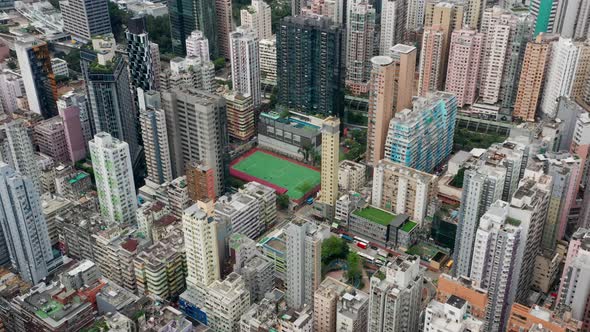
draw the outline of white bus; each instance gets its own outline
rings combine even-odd
[[[359,242],[363,243],[367,245],[369,244],[369,241],[364,239],[357,236],[354,236],[354,240],[358,241]]]
[[[374,257],[364,253],[360,252],[358,252],[358,255],[368,261],[372,263],[374,263],[375,258]]]

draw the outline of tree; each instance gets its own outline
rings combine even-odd
[[[230,187],[232,187],[238,189],[242,188],[244,186],[245,182],[241,180],[234,177],[229,177],[228,183]]]
[[[348,268],[347,273],[347,278],[349,283],[351,283],[362,278],[362,262],[360,256],[355,252],[350,252],[347,257]]]
[[[321,257],[322,263],[326,264],[330,263],[333,259],[344,259],[348,257],[349,251],[349,247],[345,240],[339,237],[332,236],[322,242]]]
[[[7,65],[9,69],[13,70],[17,69],[17,65],[14,59],[10,59],[9,61],[8,59]]]
[[[162,16],[147,16],[147,26],[146,28],[148,32],[150,41],[158,44],[159,48],[160,54],[166,54],[172,52],[172,44],[170,28],[169,15],[164,15]]]
[[[64,83],[68,81],[69,81],[69,77],[61,75],[56,75],[55,78],[56,83],[61,84],[59,83]]]
[[[121,42],[125,39],[124,32],[130,17],[129,13],[119,8],[118,5],[110,1],[108,3],[109,16],[111,21],[112,31],[116,41]]]
[[[280,194],[278,195],[277,196],[277,203],[280,209],[287,209],[289,206],[290,200],[288,195],[286,194]]]
[[[49,0],[49,2],[54,8],[59,10],[60,8],[59,1],[61,0]]]
[[[310,157],[312,157],[312,152],[314,149],[314,147],[309,142],[305,142],[298,150],[298,153],[300,153],[304,156],[303,157],[305,163],[309,163],[310,161]]]
[[[66,61],[68,64],[68,69],[78,72],[81,72],[80,61],[80,50],[78,49],[74,49],[67,53],[62,53],[56,54],[57,57],[62,59]]]
[[[216,71],[221,69],[224,68],[225,68],[226,62],[225,58],[221,57],[219,58],[218,58],[213,61],[214,65]]]

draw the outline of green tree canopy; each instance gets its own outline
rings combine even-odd
[[[348,257],[349,251],[349,247],[345,240],[339,237],[330,237],[322,242],[322,247],[321,252],[322,262],[326,264],[335,259],[344,259]]]
[[[362,278],[363,265],[360,256],[355,252],[350,252],[347,257],[348,267],[347,275],[348,281],[349,283]]]
[[[277,195],[277,203],[280,209],[287,209],[289,206],[289,196],[286,194],[279,194],[281,195]]]

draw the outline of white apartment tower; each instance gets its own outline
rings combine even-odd
[[[268,39],[261,39],[259,42],[259,51],[260,73],[261,82],[265,84],[273,85],[277,85],[277,66],[276,43],[276,39],[274,36]]]
[[[8,164],[17,172],[28,177],[33,183],[37,189],[41,193],[42,189],[40,177],[41,172],[28,131],[22,120],[14,120],[4,124],[0,130],[5,137],[0,150],[0,157],[2,161]]]
[[[95,135],[94,139],[89,142],[90,153],[95,176],[101,215],[110,222],[125,224],[134,224],[136,216],[137,202],[135,190],[134,178],[128,144],[113,137],[107,133],[102,132]]]
[[[583,320],[588,317],[587,306],[590,305],[590,284],[588,281],[590,278],[590,229],[580,228],[573,235],[569,243],[567,255],[565,259],[565,264],[559,288],[557,303],[571,308],[573,318],[579,320]]]
[[[425,9],[426,1],[424,0],[409,0],[407,3],[406,29],[406,30],[410,32],[419,31],[423,26],[425,13]]]
[[[198,58],[202,62],[206,62],[210,60],[209,51],[209,44],[208,40],[201,31],[196,30],[191,33],[191,35],[186,38],[186,57],[194,57]]]
[[[468,169],[464,173],[463,187],[459,215],[459,224],[457,229],[454,256],[455,276],[469,276],[471,268],[472,252],[476,234],[481,216],[487,211],[490,205],[501,198],[506,175],[506,170],[502,167],[495,167],[488,165],[485,165]]]
[[[403,331],[414,332],[418,332],[421,301],[421,297],[423,280],[423,272],[420,267],[420,258],[416,256],[400,256],[395,259],[390,266],[382,267],[380,271],[384,275],[384,279],[373,274],[370,281],[369,304],[369,314],[368,331],[373,332]]]
[[[404,37],[403,34],[406,24],[406,12],[405,8],[406,6],[405,1],[395,0],[385,0],[381,2],[381,27],[379,49],[379,55],[386,55],[387,53],[393,46],[402,42]]]
[[[350,1],[349,5],[353,7],[347,9],[349,12],[346,30],[347,34],[346,61],[346,76],[345,83],[347,88],[351,90],[353,94],[363,94],[368,92],[369,83],[371,74],[371,59],[373,55],[374,47],[375,28],[376,12],[372,5],[365,1],[361,2]]]
[[[205,308],[207,289],[214,281],[220,280],[220,267],[217,236],[217,224],[211,215],[196,204],[195,204],[184,211],[182,218],[185,252],[186,250],[187,276],[186,280],[187,290],[180,296],[200,308]]]
[[[519,271],[518,284],[516,298],[520,303],[526,303],[533,282],[535,261],[536,257],[541,254],[541,244],[543,233],[543,228],[548,214],[549,202],[552,185],[552,178],[541,173],[534,176],[526,176],[521,182],[519,187],[514,194],[510,202],[509,212],[509,216],[520,221],[520,226],[522,230],[521,248],[522,252],[518,254],[523,258],[519,260]]]
[[[139,105],[139,117],[141,128],[146,165],[148,175],[147,179],[155,183],[160,184],[174,180],[173,179],[167,129],[165,112],[161,107],[160,93],[153,91],[144,92],[141,88],[137,88],[137,93]]]
[[[32,284],[36,284],[48,275],[52,267],[53,255],[47,225],[43,214],[39,192],[30,179],[16,172],[6,163],[0,163],[0,202],[1,206],[0,217],[1,232],[0,239],[0,260],[5,261],[9,256],[11,265],[19,274],[22,279]]]
[[[489,299],[486,309],[485,325],[486,331],[495,332],[505,331],[511,305],[514,301],[518,280],[519,266],[521,239],[521,229],[519,220],[509,217],[509,204],[503,201],[496,201],[481,218],[474,243],[470,278],[474,281],[477,287],[487,290]]]
[[[313,307],[313,301],[314,293],[321,282],[321,244],[323,240],[327,235],[328,228],[319,227],[312,223],[299,219],[291,222],[285,229],[286,239],[286,291],[285,295],[287,303],[291,308],[301,308],[304,304]]]
[[[233,90],[243,95],[252,97],[254,107],[259,107],[261,103],[260,68],[258,38],[253,31],[240,28],[236,28],[238,29],[230,34],[230,44],[231,62]]]
[[[573,85],[578,64],[579,54],[579,47],[575,45],[571,39],[561,38],[552,44],[551,56],[547,72],[547,78],[543,92],[540,107],[543,114],[548,117],[553,118],[557,115],[558,98],[561,96],[569,96],[572,90]]]
[[[269,5],[262,0],[252,0],[251,5],[240,11],[241,28],[253,30],[259,40],[271,38],[272,36],[271,9]]]

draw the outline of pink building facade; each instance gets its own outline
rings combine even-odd
[[[477,82],[479,74],[480,61],[484,37],[484,35],[474,30],[462,29],[452,33],[446,81],[445,91],[455,94],[457,97],[458,107],[462,107],[467,104],[472,105],[477,97]]]
[[[60,109],[59,114],[63,121],[64,131],[67,145],[69,153],[70,161],[74,163],[78,161],[83,160],[86,156],[87,152],[85,147],[85,143],[80,120],[80,112],[79,108],[75,106],[71,106],[63,109]]]

